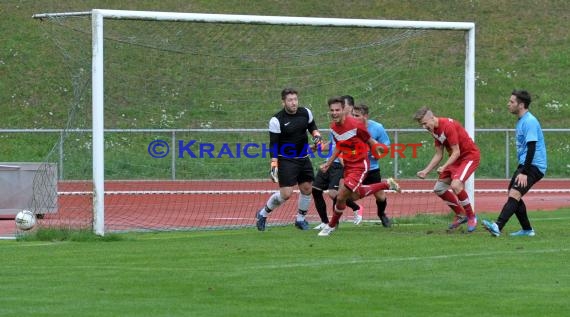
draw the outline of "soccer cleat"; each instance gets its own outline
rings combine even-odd
[[[335,227],[331,227],[327,224],[318,234],[318,236],[328,236],[336,229]]]
[[[520,230],[516,232],[511,233],[510,236],[527,236],[531,237],[535,236],[535,233],[533,229],[529,229],[531,230]]]
[[[295,221],[295,227],[296,227],[301,230],[309,230],[309,223],[305,220],[301,220],[303,221]]]
[[[476,230],[477,222],[478,224],[477,217],[475,216],[471,217],[467,217],[467,231],[470,233]]]
[[[492,234],[492,235],[496,237],[500,236],[500,231],[497,224],[496,223],[485,220],[484,219],[482,223],[484,227],[484,228]]]
[[[391,224],[392,226],[390,219],[386,216],[384,215],[380,217],[382,225],[382,226],[387,228],[391,227]]]
[[[256,214],[256,226],[259,232],[260,231],[265,231],[266,223],[267,218],[262,216],[260,213],[260,211],[259,210]]]
[[[321,230],[328,224],[324,223],[321,223],[312,229],[316,230]]]
[[[455,214],[453,222],[447,227],[451,230],[458,228],[461,225],[467,222],[468,222],[468,218],[460,215]]]
[[[359,225],[362,222],[363,218],[362,216],[357,214],[357,212],[355,212],[354,220],[353,221],[355,225]]]
[[[401,193],[401,189],[399,184],[392,178],[388,178],[387,181],[388,185],[390,186],[389,189],[395,191],[399,193]]]
[[[364,207],[359,204],[358,203],[359,209],[355,210],[354,211],[354,220],[353,220],[355,225],[359,225],[362,222],[363,218],[363,213]]]

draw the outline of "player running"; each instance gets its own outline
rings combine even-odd
[[[336,228],[343,213],[346,208],[346,199],[357,200],[373,194],[381,190],[394,190],[400,193],[400,187],[391,177],[385,182],[366,185],[362,183],[366,176],[370,165],[368,153],[371,148],[374,151],[382,150],[382,147],[376,146],[377,141],[372,138],[363,122],[348,115],[344,110],[344,104],[341,97],[333,97],[328,100],[329,111],[333,122],[330,126],[336,146],[330,158],[320,167],[322,171],[327,171],[336,158],[340,156],[343,160],[344,164],[343,181],[340,185],[332,218],[326,226],[319,232],[318,236],[329,236]]]
[[[414,119],[434,137],[435,154],[426,167],[417,173],[418,178],[423,179],[442,161],[444,149],[448,152],[449,156],[445,163],[436,169],[439,176],[434,187],[434,192],[454,211],[455,215],[453,222],[449,225],[449,229],[455,229],[467,221],[468,232],[473,232],[477,225],[477,219],[468,195],[464,188],[464,183],[475,171],[478,167],[480,162],[480,152],[473,140],[460,123],[450,118],[436,117],[430,109],[424,106],[415,113]]]

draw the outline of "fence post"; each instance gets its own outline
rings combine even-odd
[[[509,164],[510,166],[510,159],[509,140],[509,132],[507,129],[505,132],[505,151],[506,155],[505,164],[505,170],[506,174],[505,175],[506,179],[509,179],[510,177]]]
[[[398,171],[398,156],[400,155],[394,155],[394,174],[393,174],[395,178],[399,178]],[[399,143],[398,139],[398,131],[394,131],[394,144],[398,144]]]
[[[63,155],[64,157],[64,153],[63,151],[64,147],[63,142],[64,144],[64,131],[62,128],[60,131],[59,154],[59,169],[58,167],[59,175],[59,180],[63,180],[64,178],[64,168],[63,164],[64,160]]]
[[[171,178],[173,181],[176,180],[176,157],[175,153],[176,145],[176,132],[174,129],[172,132],[171,146],[172,148],[170,154],[171,152]]]

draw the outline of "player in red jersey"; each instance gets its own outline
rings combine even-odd
[[[382,150],[383,148],[376,145],[377,141],[372,138],[363,122],[360,120],[348,115],[344,109],[344,103],[342,97],[333,97],[328,100],[329,111],[333,122],[330,127],[336,146],[333,153],[323,165],[319,166],[324,173],[338,156],[343,159],[344,165],[343,178],[344,182],[340,184],[334,211],[332,218],[326,226],[319,232],[319,236],[328,236],[334,231],[346,207],[346,199],[357,200],[373,194],[381,190],[386,190],[390,189],[400,192],[400,186],[391,178],[384,182],[367,185],[361,184],[366,177],[370,165],[368,153],[371,148],[375,150]]]
[[[464,188],[464,183],[475,171],[478,167],[480,162],[480,152],[473,140],[460,123],[450,118],[436,117],[430,109],[424,106],[415,113],[414,119],[434,137],[435,154],[426,167],[417,173],[418,178],[424,179],[442,160],[444,148],[450,155],[445,163],[437,168],[438,178],[433,190],[455,213],[454,221],[449,225],[449,229],[455,229],[467,221],[468,227],[468,232],[473,232],[477,225],[477,219],[468,195]]]

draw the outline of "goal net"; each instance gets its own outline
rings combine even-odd
[[[299,90],[300,104],[310,108],[323,135],[328,135],[327,99],[332,96],[348,94],[371,108],[370,118],[385,124],[393,143],[426,145],[380,161],[383,178],[394,176],[402,180],[404,195],[389,193],[387,213],[392,217],[404,217],[420,213],[444,213],[449,209],[430,192],[434,181],[411,181],[433,154],[430,137],[412,121],[413,112],[423,104],[445,109],[445,115],[465,120],[465,127],[473,129],[473,27],[471,23],[427,22],[247,16],[130,11],[94,10],[90,12],[42,14],[35,15],[59,54],[46,63],[46,75],[59,82],[61,90],[45,97],[47,102],[67,105],[68,119],[61,137],[47,161],[59,163],[58,212],[47,214],[40,223],[45,226],[92,227],[98,235],[108,231],[210,229],[254,226],[254,216],[277,186],[269,180],[268,127],[269,118],[281,109],[280,91],[287,86]],[[269,225],[291,224],[296,211],[297,196],[272,213]],[[365,220],[376,220],[375,203],[367,198],[362,202],[366,207]],[[316,211],[311,207],[308,220],[317,221]],[[325,159],[318,156],[313,161],[315,167]]]

